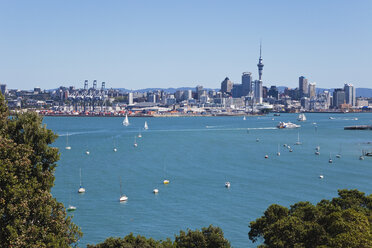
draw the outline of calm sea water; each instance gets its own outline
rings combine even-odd
[[[271,204],[276,203],[287,206],[299,201],[308,201],[315,203],[322,199],[337,196],[337,189],[357,189],[372,194],[372,158],[358,160],[362,149],[372,150],[372,131],[344,131],[343,127],[349,125],[372,124],[372,114],[306,114],[307,120],[300,129],[280,130],[274,128],[279,121],[290,121],[296,123],[297,114],[284,114],[280,116],[249,117],[244,121],[242,117],[138,118],[130,118],[131,126],[123,127],[121,118],[100,118],[48,117],[44,119],[47,127],[60,135],[54,146],[60,148],[61,158],[55,173],[56,179],[52,192],[58,201],[76,206],[77,210],[71,214],[75,223],[80,226],[84,234],[79,244],[81,247],[102,241],[109,236],[123,237],[131,232],[158,239],[172,238],[181,230],[201,228],[212,224],[221,228],[234,247],[255,247],[248,239],[249,223],[262,215],[264,210]],[[130,198],[127,203],[119,203],[121,176],[123,192]],[[86,193],[78,195],[80,167]],[[141,130],[142,138],[137,138],[138,148],[133,148],[134,138]],[[71,150],[65,150],[67,133]],[[320,155],[316,157],[314,148],[320,145]],[[224,188],[225,181],[231,181],[231,189]],[[292,147],[293,152],[282,146],[285,142]],[[171,181],[169,185],[161,184],[165,177]],[[148,122],[149,130],[143,130],[144,121]],[[159,195],[151,193],[154,188],[159,188]],[[303,145],[295,146],[298,136]],[[334,163],[327,163],[331,154]],[[276,156],[279,144],[281,156]],[[335,157],[338,152],[343,156],[339,159]],[[113,153],[114,144],[119,151]],[[320,174],[324,174],[324,180],[319,179]],[[90,155],[85,154],[86,149],[90,151]],[[331,121],[328,116],[335,116]]]

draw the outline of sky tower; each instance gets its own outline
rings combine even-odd
[[[262,81],[262,73],[264,65],[262,62],[262,56],[261,41],[260,44],[260,52],[259,63],[257,64],[258,68],[259,77],[259,81]]]

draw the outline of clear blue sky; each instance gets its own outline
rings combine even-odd
[[[36,86],[46,89],[72,85],[82,88],[85,78],[91,84],[94,79],[105,81],[107,87],[122,87],[132,89],[151,87],[173,87],[202,85],[206,87],[219,88],[222,80],[227,76],[235,83],[241,83],[241,72],[250,71],[256,79],[259,53],[259,40],[263,41],[263,61],[265,65],[263,75],[264,85],[286,85],[295,88],[298,84],[298,77],[302,75],[317,83],[317,87],[340,87],[347,81],[358,87],[372,87],[372,0],[348,1],[344,0],[288,1],[247,1],[190,0],[180,1],[171,0],[99,1],[88,0],[44,1],[34,0],[20,1],[0,0],[0,83],[5,83],[10,88],[30,89]]]

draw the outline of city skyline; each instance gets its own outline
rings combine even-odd
[[[3,38],[0,42],[0,52],[3,58],[0,62],[0,82],[10,88],[31,89],[38,86],[44,89],[56,88],[62,85],[80,85],[87,79],[99,79],[114,88],[141,89],[146,88],[193,87],[199,84],[207,88],[218,88],[222,80],[227,77],[235,84],[240,84],[242,72],[251,72],[253,80],[258,80],[257,64],[260,42],[262,38],[262,56],[265,62],[263,86],[277,85],[298,88],[298,77],[305,76],[309,83],[317,82],[317,87],[326,88],[336,88],[346,83],[350,83],[359,88],[369,88],[371,84],[368,72],[372,50],[369,45],[372,41],[371,19],[368,15],[372,8],[372,3],[368,1],[360,1],[353,3],[338,1],[303,3],[289,1],[284,4],[270,1],[264,3],[256,1],[227,3],[218,1],[176,3],[165,1],[155,3],[114,1],[109,3],[94,1],[76,3],[71,1],[61,3],[37,1],[31,3],[26,1],[2,2],[0,21],[1,33]]]

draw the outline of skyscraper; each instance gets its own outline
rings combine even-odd
[[[224,80],[223,82],[222,80],[221,87],[221,92],[224,93],[231,93],[232,87],[233,89],[233,84],[227,76]]]
[[[300,98],[302,97],[306,97],[308,94],[308,83],[307,79],[303,76],[299,77],[299,90]]]
[[[243,72],[242,77],[242,84],[243,96],[245,96],[249,95],[252,91],[252,77],[251,72]]]
[[[254,83],[254,98],[256,103],[262,103],[263,97],[262,81],[260,80],[255,80]]]
[[[337,89],[335,89],[333,93],[333,106],[334,108],[338,108],[343,104],[345,103],[345,91],[341,88]]]
[[[308,89],[309,95],[310,100],[311,98],[315,98],[316,96],[316,83],[314,82],[315,83],[310,83],[309,86],[309,91]]]
[[[345,97],[345,102],[350,105],[353,106],[357,105],[356,104],[356,95],[354,86],[351,84],[346,84],[344,85]]]

